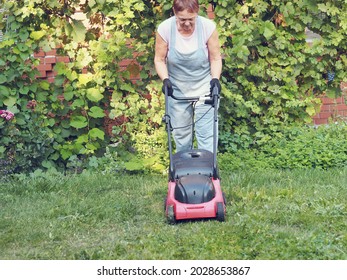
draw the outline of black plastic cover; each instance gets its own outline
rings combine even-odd
[[[184,176],[177,180],[175,188],[175,199],[181,203],[194,204],[198,204],[211,201],[216,195],[215,189],[211,178],[207,176],[201,175],[191,175],[187,176]]]
[[[179,152],[173,155],[173,172],[172,177],[176,179],[180,178],[183,176],[195,174],[201,175],[212,176],[213,174],[213,153],[209,151],[201,149],[194,149],[192,150]]]

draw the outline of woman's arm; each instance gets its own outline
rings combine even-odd
[[[215,78],[220,79],[220,77],[222,70],[222,60],[220,51],[220,47],[218,33],[216,29],[212,34],[207,43],[207,48],[208,46],[210,64],[211,68],[211,72],[212,78]]]
[[[156,36],[155,49],[155,53],[154,62],[157,73],[161,80],[163,80],[169,77],[168,75],[168,71],[166,61],[166,59],[168,51],[168,44],[163,40],[161,36],[157,33]]]

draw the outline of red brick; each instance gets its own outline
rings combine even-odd
[[[56,57],[54,56],[47,57],[47,55],[44,59],[44,63],[47,64],[55,64],[56,62]]]
[[[40,71],[47,71],[52,70],[52,64],[41,64],[37,66],[37,69]]]
[[[336,105],[336,110],[340,111],[347,110],[347,108],[346,104],[338,104],[340,105]]]
[[[331,106],[329,105],[322,105],[320,111],[323,112],[330,112],[331,110]]]
[[[41,50],[39,52],[35,53],[34,54],[35,59],[36,58],[41,57],[45,57],[45,53]]]
[[[343,97],[338,97],[334,99],[333,98],[334,104],[338,104],[343,103]]]
[[[57,52],[57,50],[56,49],[52,49],[51,51],[46,52],[46,56],[55,56]]]
[[[323,104],[334,104],[335,103],[333,98],[323,97],[321,99]]]
[[[49,83],[54,83],[55,79],[54,77],[48,77],[47,80]]]
[[[134,62],[133,61],[132,59],[125,59],[121,61],[120,61],[118,65],[121,67],[125,67]]]
[[[332,112],[322,112],[318,114],[318,117],[321,119],[328,119],[332,116]]]
[[[319,125],[324,124],[328,124],[328,119],[314,119],[314,124]]]
[[[36,77],[40,78],[46,78],[46,71],[39,71],[40,74]]]
[[[47,73],[47,77],[54,77],[58,74],[54,71],[48,71]]]
[[[70,62],[70,58],[67,56],[57,56],[56,58],[56,62],[60,62],[69,63]]]

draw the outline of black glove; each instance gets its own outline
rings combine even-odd
[[[165,87],[167,88],[168,92],[168,96],[172,96],[173,92],[172,84],[170,80],[167,78],[163,80],[162,92],[165,94]]]
[[[219,95],[221,92],[221,85],[219,79],[215,78],[213,78],[210,82],[210,91],[212,95],[213,89],[216,85],[217,86]]]

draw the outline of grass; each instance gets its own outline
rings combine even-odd
[[[163,202],[167,188],[167,180],[165,176],[115,174],[111,176],[96,173],[65,176],[57,174],[40,174],[30,177],[20,176],[11,182],[3,183],[0,188],[0,259],[140,259],[249,259],[347,259],[346,201],[347,195],[347,169],[332,169],[327,171],[319,170],[270,171],[238,171],[234,173],[222,172],[222,186],[227,198],[227,221],[222,223],[213,220],[193,222],[185,222],[172,225],[167,224],[163,214]]]

